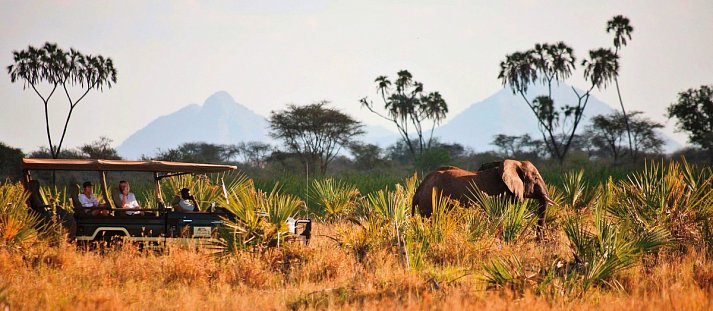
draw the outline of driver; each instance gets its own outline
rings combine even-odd
[[[181,195],[181,199],[178,203],[179,206],[182,212],[198,212],[200,211],[199,206],[194,196],[190,194],[190,190],[186,188],[182,188],[180,191]]]

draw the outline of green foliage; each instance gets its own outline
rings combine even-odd
[[[190,142],[181,144],[175,148],[170,148],[166,150],[159,150],[154,156],[141,156],[146,160],[153,160],[170,161],[196,163],[207,163],[220,164],[230,162],[239,152],[238,146],[234,145],[223,145],[201,142]]]
[[[228,218],[224,219],[226,227],[220,231],[220,242],[216,246],[222,255],[244,250],[263,250],[269,247],[279,245],[285,241],[288,232],[287,221],[290,217],[296,217],[304,203],[295,196],[279,193],[279,188],[275,187],[268,193],[257,190],[250,180],[243,182],[230,184],[229,193],[229,198],[226,209],[235,215],[235,221]]]
[[[415,167],[419,170],[424,171],[430,171],[442,166],[446,165],[452,162],[452,159],[450,155],[447,150],[440,148],[431,148],[424,151],[418,156],[414,162]]]
[[[495,196],[490,196],[478,190],[471,190],[471,196],[473,199],[473,203],[479,207],[483,211],[485,218],[490,226],[490,231],[507,243],[515,243],[524,232],[533,225],[536,220],[535,207],[528,201],[517,202],[503,195]]]
[[[677,102],[670,105],[667,110],[668,119],[676,117],[677,121],[677,128],[682,131],[688,132],[689,136],[689,141],[709,151],[709,153],[713,153],[713,85],[703,85],[696,89],[692,88],[678,94]]]
[[[366,97],[359,100],[363,107],[383,118],[394,123],[403,141],[408,147],[411,158],[416,159],[425,151],[431,148],[434,128],[445,118],[448,111],[447,103],[437,91],[426,94],[422,83],[414,80],[412,74],[406,70],[402,70],[397,73],[397,79],[392,82],[387,76],[380,76],[375,79],[377,86],[377,91],[384,105],[385,115],[376,110],[373,102]],[[412,140],[409,135],[415,130],[417,138]],[[427,131],[428,120],[431,124],[430,135]]]
[[[68,198],[65,191],[59,191],[56,187],[52,190],[45,188],[40,189],[41,194],[50,205],[53,217],[48,219],[30,209],[26,203],[29,195],[20,183],[13,183],[7,180],[0,184],[0,248],[11,250],[17,250],[26,249],[40,243],[50,243],[55,244],[64,238],[64,233],[54,211],[56,207],[67,206]]]
[[[59,157],[69,121],[73,111],[79,102],[93,89],[103,91],[104,87],[111,88],[117,81],[117,72],[113,65],[113,61],[100,55],[86,55],[72,48],[68,52],[53,44],[48,42],[39,48],[30,46],[25,50],[13,51],[13,59],[14,63],[8,66],[7,70],[13,83],[19,80],[23,80],[23,89],[30,87],[43,100],[44,107],[49,150],[53,159]],[[62,89],[66,95],[69,105],[69,110],[59,143],[55,145],[52,141],[47,107],[52,96],[58,88]],[[68,87],[79,85],[83,94],[78,98],[72,99]],[[38,86],[44,83],[48,83],[52,90],[42,95],[38,90]]]
[[[617,183],[607,183],[606,191],[610,201],[607,205],[607,211],[636,232],[643,233],[652,228],[661,227],[676,240],[683,245],[710,245],[711,241],[705,239],[705,227],[708,220],[713,214],[713,179],[709,168],[703,169],[697,169],[685,162],[681,164],[672,161],[667,165],[651,162],[641,172],[633,173],[628,180],[621,181]]]
[[[564,174],[564,182],[562,186],[563,193],[564,195],[562,203],[566,206],[575,210],[578,211],[591,207],[598,195],[598,188],[590,186],[589,182],[584,179],[584,170],[580,170],[576,172],[571,171]]]
[[[227,205],[225,195],[222,186],[225,181],[226,190],[231,189],[241,189],[250,182],[246,176],[240,173],[213,174],[212,179],[207,175],[193,175],[189,174],[162,179],[161,185],[163,193],[163,199],[167,202],[180,198],[180,189],[187,188],[195,198],[201,210],[205,210],[213,203],[219,206]],[[152,193],[146,198],[155,197]]]
[[[310,196],[314,204],[309,207],[312,214],[327,221],[333,221],[338,220],[351,213],[356,206],[359,195],[359,190],[354,186],[340,180],[339,181],[331,178],[320,180],[314,180],[311,187]]]
[[[30,211],[25,203],[29,196],[20,183],[7,182],[0,184],[0,248],[11,249],[18,249],[28,247],[39,240],[41,234],[42,224],[40,216]]]
[[[12,147],[0,142],[0,163],[3,163],[0,166],[0,179],[7,177],[11,178],[13,180],[19,180],[21,176],[21,159],[25,156],[21,149]]]
[[[593,231],[588,230],[579,217],[573,217],[566,221],[563,228],[568,239],[575,259],[573,265],[580,283],[582,292],[586,292],[591,286],[606,284],[618,288],[622,287],[613,277],[618,273],[636,264],[642,254],[653,251],[667,244],[669,239],[666,231],[661,228],[652,228],[640,233],[628,231],[625,226],[614,223],[607,219],[602,208],[596,208],[594,212]]]
[[[513,256],[514,257],[495,257],[483,265],[484,274],[484,278],[489,288],[507,288],[515,291],[522,292],[526,287],[534,282],[533,278],[536,274],[528,274],[525,269],[522,263],[517,257]]]
[[[315,170],[318,166],[320,174],[326,173],[328,165],[334,159],[341,148],[347,146],[354,141],[355,137],[364,133],[362,129],[363,125],[358,121],[334,108],[327,107],[328,101],[323,101],[305,106],[288,105],[287,110],[271,112],[269,121],[271,130],[270,135],[274,138],[282,140],[285,144],[288,151],[297,154],[304,165],[308,166],[310,170]]]

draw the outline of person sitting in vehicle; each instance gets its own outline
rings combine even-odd
[[[97,199],[93,194],[93,185],[88,181],[83,183],[83,192],[78,195],[78,199],[82,207],[89,208],[95,207],[100,207],[103,209],[85,209],[85,213],[93,215],[100,215],[105,216],[109,214],[109,211],[107,210],[105,205],[101,205]]]
[[[185,212],[200,212],[199,206],[194,196],[190,194],[190,190],[186,188],[182,188],[180,191],[181,195],[181,200],[178,201],[178,206],[180,207],[180,211]]]
[[[119,194],[115,198],[115,202],[118,208],[137,209],[141,208],[134,194],[135,193],[130,192],[130,186],[128,182],[124,180],[119,182]],[[125,211],[126,215],[143,215],[143,212],[139,211]]]

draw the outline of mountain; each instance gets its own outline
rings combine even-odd
[[[478,152],[491,150],[495,148],[491,143],[493,136],[498,134],[517,135],[529,134],[534,138],[541,138],[536,119],[531,111],[519,94],[513,94],[510,88],[504,88],[484,100],[475,103],[443,125],[437,128],[434,135],[444,142],[456,142],[473,149]],[[582,122],[578,127],[577,132],[581,133],[584,127],[590,123],[590,117],[601,114],[608,114],[614,111],[612,107],[592,95],[586,106]],[[557,107],[566,104],[572,105],[577,103],[577,98],[569,85],[561,84],[552,86],[552,97]],[[537,96],[547,94],[547,88],[538,85],[529,87],[526,97],[531,101]],[[682,146],[664,134],[659,132],[665,143],[664,150],[672,151]],[[584,94],[583,90],[577,90],[578,94]]]
[[[244,141],[268,141],[268,124],[264,117],[255,113],[237,102],[226,92],[220,91],[207,98],[202,106],[192,104],[170,114],[158,118],[128,137],[117,149],[121,156],[128,159],[136,159],[144,155],[152,155],[159,149],[165,150],[169,148],[174,148],[183,143],[200,141],[219,144],[233,144]]]
[[[170,114],[158,118],[127,138],[117,149],[121,156],[128,159],[136,159],[144,155],[153,155],[159,149],[174,148],[183,143],[199,141],[220,144],[231,144],[250,141],[260,141],[277,144],[269,135],[267,119],[235,101],[228,93],[221,91],[212,95],[201,105],[192,104]],[[504,88],[482,101],[475,103],[443,125],[437,128],[433,134],[443,142],[456,142],[480,152],[495,149],[490,143],[496,134],[521,135],[527,133],[534,138],[540,138],[536,120],[530,110],[519,95],[513,95],[509,88]],[[384,148],[398,141],[401,137],[391,128],[375,125],[364,125],[365,134],[358,139],[376,144]],[[579,134],[594,115],[611,113],[614,109],[592,95],[587,105],[583,122],[578,128]],[[576,103],[576,97],[569,86],[563,84],[558,86],[553,86],[552,95],[556,104],[569,103]],[[664,150],[670,152],[683,146],[659,131],[665,143]],[[530,100],[539,95],[546,94],[546,88],[539,86],[532,86],[527,95]]]

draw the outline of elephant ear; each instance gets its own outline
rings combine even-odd
[[[524,200],[524,183],[519,174],[518,175],[519,165],[520,165],[517,161],[511,160],[504,160],[502,164],[502,177],[503,181],[510,191],[520,200]]]

